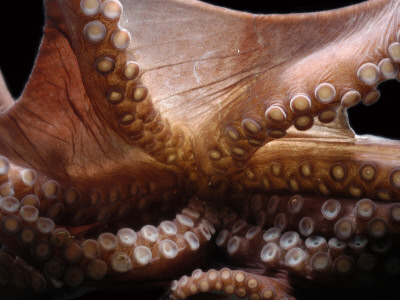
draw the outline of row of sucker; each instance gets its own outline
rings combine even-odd
[[[47,281],[45,277],[42,273],[25,262],[25,261],[18,257],[15,257],[6,252],[7,251],[0,250],[0,287],[3,295],[5,289],[10,290],[12,289],[32,291],[38,293],[45,291],[48,285]]]
[[[37,217],[46,217],[59,224],[76,225],[86,224],[95,222],[103,224],[114,218],[121,219],[130,213],[134,207],[137,210],[142,211],[149,206],[153,202],[153,198],[162,198],[161,192],[157,192],[156,185],[154,181],[148,181],[144,184],[138,180],[124,183],[113,184],[108,187],[94,188],[87,191],[83,191],[71,185],[62,186],[55,180],[47,177],[32,169],[20,167],[12,163],[5,156],[0,156],[0,196],[3,201],[12,201],[18,204],[19,214],[30,215],[33,223]],[[162,188],[165,182],[157,185],[167,202],[173,201],[167,195],[179,195],[174,191],[168,191]]]
[[[122,274],[142,272],[142,268],[160,263],[165,260],[170,260],[171,263],[181,255],[195,254],[205,243],[210,241],[216,230],[214,226],[218,226],[217,213],[212,207],[205,207],[198,199],[191,199],[187,207],[182,210],[172,221],[163,221],[156,227],[152,225],[146,225],[136,232],[130,228],[121,228],[114,234],[110,232],[103,232],[96,238],[79,239],[75,237],[65,228],[57,227],[51,219],[38,216],[38,211],[32,206],[28,205],[20,207],[18,201],[10,197],[1,199],[0,206],[0,222],[3,239],[12,251],[40,270],[48,278],[62,286],[64,282],[67,286],[76,287],[81,285],[86,281],[98,281],[107,276],[113,276]],[[0,268],[0,272],[6,277],[8,273]]]
[[[231,165],[240,169],[245,168],[247,162],[254,152],[268,141],[286,136],[286,130],[293,125],[297,130],[302,131],[310,129],[314,124],[315,117],[322,124],[334,122],[338,114],[338,110],[354,106],[361,101],[366,105],[372,105],[379,99],[380,94],[376,87],[379,82],[396,78],[399,80],[400,46],[400,38],[398,32],[397,40],[390,44],[387,49],[388,57],[384,57],[376,64],[369,62],[362,64],[355,73],[356,79],[362,83],[368,92],[362,93],[354,89],[347,89],[339,90],[330,82],[322,82],[317,84],[312,93],[304,92],[298,92],[289,99],[269,101],[265,111],[264,117],[259,120],[247,117],[242,120],[228,125],[223,129],[229,150],[224,151],[218,147],[211,146],[208,153],[209,158],[219,172],[226,172]],[[231,163],[226,162],[229,157]]]
[[[232,270],[228,268],[224,268],[220,270],[211,269],[205,272],[199,269],[194,270],[190,276],[184,276],[177,280],[173,281],[171,285],[169,299],[174,300],[181,299],[185,299],[190,296],[202,293],[207,293],[211,292],[222,293],[229,296],[241,298],[245,298],[251,300],[262,300],[289,299],[288,292],[289,289],[277,280],[265,277],[255,274],[248,273],[240,270]]]
[[[27,214],[31,214],[31,218],[42,216],[46,216],[54,220],[60,219],[64,213],[65,209],[64,203],[60,200],[62,196],[61,186],[57,181],[42,175],[32,169],[20,167],[13,164],[5,156],[0,156],[0,201],[12,205],[7,208],[12,213],[21,208],[21,212]]]
[[[270,268],[283,269],[315,279],[328,281],[355,278],[362,284],[374,281],[382,281],[389,277],[400,276],[399,240],[397,234],[400,228],[400,203],[387,203],[364,198],[357,201],[337,198],[319,200],[312,196],[301,195],[285,196],[275,195],[268,197],[256,193],[245,205],[240,216],[227,207],[221,210],[222,220],[222,229],[216,239],[216,244],[237,263],[251,267],[252,262],[241,256],[244,252],[253,257],[259,257],[259,260]]]
[[[400,165],[395,160],[385,163],[381,161],[373,160],[360,160],[356,158],[348,159],[344,157],[339,160],[326,157],[322,154],[316,159],[312,159],[308,160],[303,157],[297,156],[290,158],[285,158],[285,161],[271,158],[263,164],[259,164],[249,165],[243,173],[235,179],[237,190],[243,189],[241,185],[252,186],[256,188],[260,188],[266,191],[289,190],[294,193],[300,192],[314,192],[325,197],[333,194],[337,194],[354,198],[368,197],[385,201],[393,201],[400,197]]]
[[[384,58],[376,64],[372,62],[367,62],[361,65],[357,71],[357,76],[360,81],[365,85],[375,88],[366,95],[361,101],[366,105],[371,105],[375,103],[379,98],[380,94],[376,89],[377,84],[384,80],[396,79],[394,78],[400,79],[399,76],[400,51],[400,31],[397,35],[397,40],[389,45],[387,49],[387,53],[389,57]]]
[[[99,0],[81,0],[80,9],[86,20],[82,30],[83,40],[88,48],[95,52],[99,49],[107,55],[93,57],[93,66],[99,76],[99,80],[105,81],[100,87],[105,89],[103,93],[104,103],[99,104],[104,108],[108,108],[103,112],[107,115],[111,112],[118,121],[118,127],[129,143],[133,143],[139,146],[145,151],[164,163],[185,166],[187,162],[193,160],[190,149],[182,131],[176,127],[171,128],[167,120],[163,119],[158,111],[154,108],[147,88],[141,81],[141,73],[139,64],[130,55],[129,49],[133,46],[134,39],[128,30],[120,27],[118,22],[123,12],[123,5],[118,0],[107,0],[103,2]]]

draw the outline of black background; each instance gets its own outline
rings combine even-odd
[[[44,23],[44,14],[41,1],[35,0],[28,1],[2,1],[0,24],[1,40],[0,68],[14,98],[18,98],[23,89],[32,68],[35,57],[37,53]],[[400,84],[395,80],[383,83],[379,87],[383,97],[373,106],[366,107],[361,104],[349,110],[350,121],[355,131],[360,134],[366,133],[380,135],[393,138],[400,139],[400,120],[399,116],[400,110]],[[256,13],[282,13],[316,11],[323,9],[336,8],[363,1],[329,0],[288,0],[270,1],[250,0],[234,1],[215,0],[206,2],[235,9]],[[123,293],[111,293],[95,292],[78,299],[108,299],[114,295],[119,299],[148,299],[138,295],[130,295]],[[323,294],[322,299],[330,299],[327,294]]]

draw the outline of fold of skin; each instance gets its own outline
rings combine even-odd
[[[1,92],[0,97],[1,95],[0,102],[0,110],[1,112],[5,110],[10,106],[13,104],[13,99],[7,88],[2,74],[0,74],[0,90]]]
[[[397,77],[400,60],[400,1],[375,0],[342,9],[308,14],[276,15],[253,15],[216,7],[196,1],[171,0],[167,1],[139,0],[119,1],[80,1],[47,0],[44,35],[34,70],[21,97],[14,104],[2,79],[0,83],[0,99],[1,221],[0,239],[7,253],[0,262],[0,275],[15,279],[7,281],[5,291],[23,294],[24,278],[31,278],[33,289],[41,292],[55,290],[64,284],[71,288],[101,286],[111,289],[126,284],[160,286],[203,265],[217,263],[212,251],[214,242],[221,248],[226,264],[234,266],[212,279],[205,272],[182,278],[171,286],[171,297],[181,299],[194,294],[216,290],[226,294],[246,295],[258,299],[295,296],[298,282],[313,281],[330,286],[344,286],[343,277],[359,285],[374,279],[382,289],[388,277],[398,281],[398,239],[400,210],[400,142],[371,136],[356,136],[348,126],[346,108],[361,102],[371,106],[378,98],[377,83]],[[306,241],[317,234],[316,243],[336,238],[350,245],[344,250],[333,242],[315,250]],[[137,231],[133,244],[126,246],[117,233],[123,227]],[[299,243],[286,248],[285,232],[298,232]],[[279,228],[279,240],[269,240],[263,235],[269,228]],[[94,259],[85,247],[95,239],[100,251]],[[377,265],[385,266],[374,273],[367,268],[366,256]],[[11,266],[21,266],[18,256],[37,270],[21,267],[17,273]],[[24,241],[23,230],[34,233],[34,241]],[[271,249],[280,253],[273,261],[264,256]],[[62,274],[48,270],[49,266],[63,268]],[[365,238],[371,246],[357,249]],[[308,234],[309,224],[320,224]],[[149,250],[152,255],[150,260],[143,262]],[[244,274],[234,268],[247,269]]]

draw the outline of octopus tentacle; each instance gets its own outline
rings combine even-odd
[[[32,169],[19,167],[11,162],[4,156],[0,156],[0,195],[14,200],[18,202],[18,207],[29,206],[36,209],[35,215],[49,218],[61,224],[65,224],[73,226],[87,224],[94,221],[100,223],[104,223],[112,219],[119,219],[124,217],[131,211],[138,208],[148,206],[151,202],[151,198],[146,197],[147,191],[143,190],[143,186],[139,182],[135,182],[117,187],[111,186],[108,188],[96,188],[83,193],[72,185],[62,186],[55,180]]]
[[[43,173],[55,180],[64,183],[61,188],[63,191],[73,187],[77,188],[83,199],[94,190],[98,188],[98,181],[109,181],[103,192],[105,199],[112,189],[119,190],[127,199],[137,195],[130,194],[131,188],[140,190],[140,196],[150,193],[149,185],[154,186],[156,181],[160,193],[166,192],[162,186],[168,185],[178,178],[172,168],[159,163],[157,168],[164,169],[171,181],[157,180],[158,175],[154,174],[150,180],[144,178],[140,179],[139,173],[143,173],[143,167],[155,170],[152,163],[156,160],[138,148],[131,147],[122,139],[104,122],[95,113],[89,97],[87,93],[88,89],[82,83],[82,78],[77,59],[64,35],[48,24],[33,74],[21,98],[11,106],[7,112],[0,117],[0,121],[3,125],[1,131],[1,140],[2,154],[18,165],[23,165],[39,173]],[[111,179],[122,170],[125,174],[124,179],[117,182]],[[44,157],[51,157],[63,163],[57,164],[52,164]],[[42,108],[54,109],[54,114],[48,116]],[[28,165],[21,159],[26,156],[32,157]],[[48,11],[51,12],[54,2],[48,1]],[[104,175],[103,168],[109,168],[108,174]],[[30,139],[31,134],[37,136],[35,140]],[[55,17],[49,16],[49,24]],[[93,147],[86,147],[85,143],[90,143]],[[86,201],[83,206],[91,206]],[[54,79],[48,76],[54,73]],[[58,131],[62,127],[62,134]],[[93,160],[94,155],[98,158]],[[68,60],[68,64],[63,63]]]
[[[340,195],[358,198],[363,197],[369,197],[387,201],[393,201],[399,198],[399,191],[396,176],[400,163],[396,156],[389,155],[393,149],[400,150],[398,141],[378,139],[371,137],[357,137],[338,135],[333,127],[331,131],[327,130],[320,137],[315,131],[312,135],[295,133],[281,140],[270,143],[259,150],[250,160],[244,173],[233,177],[238,190],[244,185],[269,191],[289,190],[295,193],[302,192],[316,192],[324,196],[334,195]],[[329,143],[329,154],[321,146]],[[312,153],[313,157],[309,157],[303,153]],[[298,153],[292,149],[299,149]],[[282,152],[286,154],[282,157]]]
[[[277,16],[270,16],[266,18],[255,18],[257,41],[253,40],[246,36],[246,43],[240,44],[242,36],[234,35],[234,41],[226,40],[229,50],[238,49],[238,54],[220,58],[212,52],[207,59],[214,59],[217,67],[224,62],[236,67],[239,78],[235,79],[238,83],[234,92],[218,95],[225,99],[224,105],[236,107],[226,112],[226,117],[219,115],[214,117],[221,119],[222,128],[216,128],[214,132],[215,139],[203,153],[197,154],[208,159],[216,172],[224,174],[232,164],[237,167],[243,168],[257,148],[263,145],[267,137],[266,132],[270,131],[272,137],[277,138],[285,135],[284,131],[293,123],[298,129],[303,130],[310,128],[313,123],[313,117],[318,115],[321,122],[330,122],[335,119],[336,113],[332,108],[336,110],[341,102],[341,96],[346,95],[343,102],[347,106],[354,103],[369,92],[370,87],[362,84],[356,75],[358,66],[354,65],[353,72],[348,72],[350,65],[354,64],[359,58],[348,64],[346,60],[343,61],[344,66],[331,71],[332,67],[319,64],[313,64],[313,56],[300,51],[286,55],[286,59],[291,56],[293,61],[284,61],[284,65],[264,70],[262,65],[254,69],[248,63],[245,70],[241,62],[242,56],[249,57],[256,54],[263,53],[262,57],[265,61],[269,55],[273,55],[275,47],[281,51],[293,51],[291,44],[302,46],[302,42],[296,43],[296,38],[291,36],[305,36],[297,30],[311,31],[305,26],[297,26],[297,22],[304,21],[304,17],[298,18],[292,16],[288,25]],[[371,39],[371,45],[364,46],[367,50],[364,56],[369,57],[369,51],[374,51],[378,48],[386,52],[390,43],[395,40],[397,24],[395,17],[379,18],[388,10],[395,15],[397,11],[391,2],[384,5],[382,3],[364,4],[357,14],[370,14],[376,17],[377,27],[382,29],[383,33],[376,33],[376,39]],[[336,30],[337,26],[330,26],[328,22],[324,22],[329,18],[336,22],[355,12],[349,8],[346,12],[329,12],[323,15],[309,15],[307,20],[310,26],[321,28],[320,37],[332,35],[331,31]],[[296,27],[288,38],[292,42],[285,45],[269,45],[268,54],[264,53],[262,41],[267,40],[270,35],[279,35],[280,30],[286,30],[288,26]],[[263,76],[274,77],[276,72],[278,76],[293,78],[290,82],[291,87],[269,87]],[[233,22],[233,15],[227,14],[225,21],[232,28],[246,27],[251,20],[250,16],[243,15]],[[280,95],[281,91],[293,93],[295,89],[300,89],[299,95],[307,94],[306,98],[300,98],[295,95],[291,102],[292,106],[299,116],[295,121],[285,121],[289,116],[292,120],[289,104],[290,96]],[[352,90],[343,83],[343,90],[338,91],[329,83],[318,77],[326,76],[332,81],[355,83]],[[333,49],[324,45],[324,38],[321,38],[319,44],[314,47],[320,47],[319,55],[329,55],[330,51],[337,51],[341,54],[341,49]],[[308,72],[316,75],[308,82],[298,82],[297,78],[303,78],[297,75]],[[359,33],[354,29],[354,36],[336,37],[346,39],[350,43],[358,43]],[[336,100],[331,103],[325,99],[317,99],[318,95],[335,96]],[[193,34],[202,37],[202,30],[190,24]],[[252,113],[256,110],[266,112],[261,106],[267,106],[267,117]],[[148,71],[144,76],[149,76],[153,72],[160,72],[157,65],[157,69]],[[309,66],[318,66],[319,70],[310,71]],[[274,22],[276,17],[278,25],[268,26],[269,22]],[[302,106],[307,110],[312,108],[309,114],[304,114]],[[207,88],[212,92],[214,85],[207,84]],[[231,53],[227,50],[220,49],[218,53]],[[352,27],[353,23],[345,23],[341,25]],[[203,11],[202,18],[207,19],[208,15]],[[274,98],[288,99],[274,102]],[[242,115],[242,119],[236,120],[236,115]],[[343,74],[336,74],[337,70],[342,70]],[[206,173],[212,167],[206,166]],[[220,71],[221,81],[224,73]],[[219,23],[217,27],[224,29],[226,25],[222,28]],[[325,25],[319,27],[318,22]],[[215,85],[223,83],[217,81]],[[190,95],[195,94],[190,90]],[[256,95],[253,100],[252,94]],[[263,99],[259,100],[260,94]],[[376,19],[372,18],[371,23]],[[271,104],[267,100],[271,99]],[[200,80],[197,85],[201,84]]]
[[[249,273],[239,270],[232,270],[228,268],[224,268],[220,270],[211,269],[205,272],[199,269],[194,270],[191,276],[184,276],[177,280],[172,282],[171,289],[170,299],[185,299],[189,296],[199,294],[212,292],[217,293],[222,293],[228,296],[235,295],[240,298],[247,298],[252,300],[271,299],[296,299],[290,296],[290,289],[285,281],[285,278],[275,279],[265,277],[260,275]]]
[[[36,293],[42,293],[47,287],[47,282],[45,276],[38,270],[28,264],[20,258],[11,255],[5,251],[1,250],[0,253],[0,268],[1,288],[2,296],[7,297],[14,297],[18,299],[23,297],[21,291],[26,290],[32,291]]]
[[[242,216],[226,209],[222,221],[222,230],[217,237],[216,243],[235,264],[252,268],[259,268],[263,265],[267,270],[284,269],[292,275],[296,275],[333,285],[334,281],[341,285],[350,278],[362,285],[367,281],[373,279],[376,285],[383,285],[387,279],[400,271],[394,266],[398,260],[398,239],[397,235],[399,223],[398,218],[399,207],[398,203],[389,204],[364,198],[357,201],[337,198],[321,201],[305,195],[283,196],[274,195],[269,197],[257,194],[250,199],[247,209],[243,210]],[[306,217],[300,212],[307,211]]]
[[[115,234],[108,232],[101,233],[96,239],[86,238],[80,238],[71,234],[67,228],[58,227],[48,218],[38,217],[39,213],[33,206],[25,205],[19,209],[19,202],[14,198],[2,198],[1,205],[1,231],[2,241],[7,244],[10,250],[22,257],[43,272],[48,280],[60,281],[68,286],[72,287],[96,285],[96,281],[102,280],[107,276],[112,283],[112,277],[119,275],[119,279],[130,280],[143,277],[144,271],[148,278],[160,277],[165,278],[167,274],[176,272],[177,268],[185,269],[185,266],[179,266],[179,261],[184,258],[188,259],[192,256],[203,256],[209,251],[207,245],[215,232],[213,224],[217,225],[213,211],[208,208],[204,209],[194,201],[171,221],[162,221],[158,227],[146,225],[136,232],[129,228],[122,228]],[[76,229],[72,229],[74,234],[81,235]],[[174,261],[178,264],[174,267],[170,266]]]
[[[182,130],[176,127],[173,128],[154,105],[147,88],[143,82],[140,66],[135,59],[135,55],[129,51],[135,44],[135,35],[131,36],[130,31],[121,26],[125,22],[119,19],[123,16],[123,5],[118,1],[106,1],[102,3],[98,1],[62,1],[59,8],[51,7],[57,4],[49,3],[49,16],[53,17],[53,10],[60,9],[63,13],[62,19],[54,15],[58,28],[63,22],[67,28],[65,32],[71,43],[81,69],[90,71],[82,74],[83,81],[94,108],[105,122],[109,122],[112,128],[129,143],[139,147],[163,163],[185,166],[192,160],[187,138],[185,139]]]

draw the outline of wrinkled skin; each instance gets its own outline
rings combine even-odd
[[[394,208],[400,193],[396,173],[400,165],[400,146],[397,141],[357,137],[349,128],[341,100],[346,91],[357,90],[363,99],[378,84],[365,84],[355,75],[362,64],[371,62],[377,65],[387,54],[388,45],[395,42],[400,20],[398,1],[371,1],[370,6],[359,6],[352,11],[333,12],[323,15],[310,15],[304,22],[295,16],[252,19],[250,15],[228,12],[221,22],[222,10],[193,2],[191,8],[183,1],[156,11],[164,14],[131,16],[126,5],[121,20],[126,17],[134,24],[127,28],[132,36],[132,48],[115,51],[108,43],[88,43],[82,33],[83,26],[93,17],[81,16],[79,1],[47,1],[47,18],[44,38],[34,70],[22,96],[13,105],[5,87],[1,87],[0,151],[11,163],[8,181],[15,185],[14,197],[20,201],[26,194],[34,193],[40,198],[39,215],[54,220],[56,227],[67,228],[72,236],[60,249],[72,242],[82,247],[84,241],[106,231],[116,234],[119,228],[129,227],[137,231],[146,224],[158,225],[162,220],[170,220],[186,206],[190,197],[198,197],[202,202],[201,214],[216,230],[211,239],[202,237],[199,229],[192,229],[198,236],[201,247],[193,251],[177,237],[175,241],[182,248],[174,258],[153,261],[144,267],[135,264],[133,254],[127,251],[135,267],[127,272],[115,272],[104,250],[101,257],[109,267],[107,273],[98,281],[89,276],[76,287],[55,288],[42,266],[50,259],[66,256],[54,248],[49,258],[38,260],[14,239],[19,234],[0,233],[5,252],[20,257],[44,275],[47,286],[43,292],[58,298],[66,291],[76,299],[87,286],[119,291],[123,297],[158,298],[171,281],[200,267],[205,272],[211,268],[220,269],[225,265],[234,270],[244,270],[246,278],[256,277],[263,287],[274,286],[277,300],[280,296],[316,299],[328,289],[334,298],[344,296],[334,292],[339,285],[352,300],[363,292],[371,282],[388,297],[397,292],[398,271],[386,272],[380,269],[366,272],[359,261],[362,254],[377,256],[378,265],[397,265],[399,227]],[[303,217],[310,217],[318,225],[313,234],[328,240],[336,236],[351,243],[353,236],[364,236],[372,246],[375,240],[391,240],[391,248],[381,255],[371,246],[360,250],[347,248],[344,253],[356,267],[348,273],[338,270],[341,255],[333,254],[329,245],[324,250],[332,261],[329,269],[319,273],[312,269],[312,250],[305,245],[308,235],[301,231],[299,224]],[[263,232],[276,225],[276,215],[290,216],[287,225],[280,224],[283,232],[298,232],[301,242],[297,246],[307,254],[303,264],[292,266],[285,259],[286,249],[276,263],[264,260],[259,255],[268,241],[259,232],[253,240],[245,237],[252,224],[260,226]],[[312,127],[292,126],[300,112],[290,110],[289,99],[300,92],[310,94],[312,108],[308,115],[316,118]],[[108,90],[114,86],[128,98],[139,82],[149,90],[146,98],[138,104],[126,101],[111,105]],[[115,70],[106,75],[96,73],[92,57],[101,57],[105,54],[117,59]],[[141,72],[133,81],[122,80],[116,74],[126,60],[138,61]],[[322,82],[330,82],[336,89],[334,99],[327,104],[317,100],[314,94],[315,87]],[[331,221],[321,215],[321,204],[333,198],[341,203],[341,215]],[[361,198],[373,199],[375,216],[360,221],[356,205]],[[25,167],[34,170],[37,178],[32,188],[18,185],[18,178]],[[275,105],[284,110],[286,121],[277,122],[265,115],[265,110]],[[342,218],[351,219],[353,229],[349,237],[334,228],[335,222]],[[289,212],[288,200],[299,193],[305,201],[299,213]],[[15,293],[23,298],[32,287],[20,289],[12,281],[4,287],[4,295]],[[68,206],[65,195],[72,186],[81,193],[80,204]],[[120,120],[132,111],[147,127],[140,131],[137,126]],[[43,188],[49,180],[57,180],[59,191],[56,196],[47,195]],[[382,237],[372,230],[374,217],[380,217],[387,231]],[[337,116],[327,122],[318,121],[318,115],[328,108],[336,110]],[[99,205],[90,205],[92,190],[100,190],[104,198]],[[382,122],[385,136],[397,138],[398,129]],[[365,164],[373,165],[376,173],[372,180],[360,171]],[[305,161],[313,167],[311,177],[304,176],[300,168]],[[64,263],[88,269],[88,259],[75,263]],[[281,203],[273,210],[270,205],[277,194]],[[108,29],[116,26],[114,22],[100,17]],[[146,21],[157,16],[158,25],[146,26]],[[109,195],[115,188],[119,197],[115,204]],[[232,139],[226,130],[232,129],[241,137]],[[235,220],[226,221],[230,211],[238,213]],[[76,217],[83,207],[88,214],[84,219]],[[266,211],[266,221],[259,221],[259,211]],[[11,276],[14,269],[0,262]],[[197,299],[211,299],[210,295],[198,294]],[[180,296],[173,283],[171,295]],[[244,149],[245,155],[233,150],[235,146]],[[90,292],[91,296],[104,296],[103,292]],[[61,202],[62,214],[53,208]],[[354,23],[346,23],[350,16],[356,16]],[[132,194],[132,184],[141,191]],[[134,6],[133,13],[146,8]],[[2,223],[9,213],[3,210]],[[160,251],[153,245],[154,256]],[[182,7],[187,10],[179,17]]]

